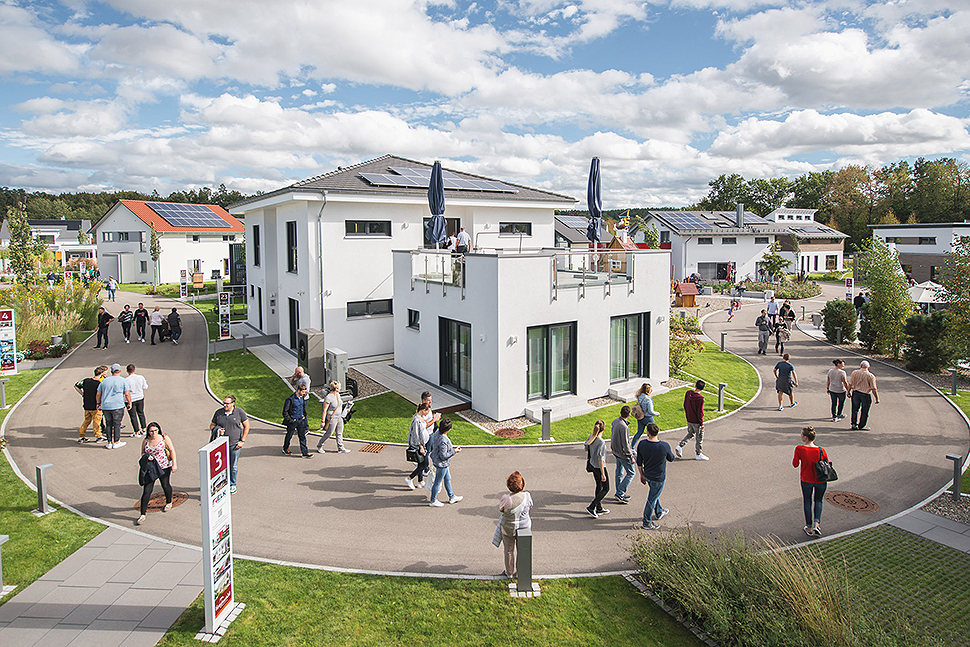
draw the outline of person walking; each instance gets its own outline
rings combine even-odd
[[[645,429],[647,424],[654,422],[654,418],[661,415],[655,411],[652,396],[653,388],[651,384],[644,382],[636,393],[636,400],[643,413],[643,417],[637,420],[638,428],[631,442],[631,447],[635,448]]]
[[[98,323],[97,338],[97,342],[94,348],[98,349],[102,348],[107,350],[108,344],[108,327],[114,319],[114,317],[107,313],[103,307],[99,307],[98,312],[97,325]]]
[[[131,394],[126,381],[120,375],[122,369],[119,363],[113,363],[110,368],[111,375],[103,379],[98,387],[97,396],[97,404],[101,408],[106,427],[107,437],[108,435],[106,449],[115,449],[125,446],[126,442],[120,441],[120,432],[125,410],[131,407]]]
[[[333,435],[336,441],[337,453],[351,453],[344,445],[343,438],[344,421],[342,415],[343,404],[340,395],[340,382],[333,381],[328,384],[328,393],[324,400],[320,431],[326,430],[318,441],[316,446],[317,452],[324,454],[323,443]]]
[[[647,500],[642,517],[642,528],[652,530],[660,528],[656,523],[668,514],[669,510],[663,508],[659,500],[661,494],[664,488],[666,475],[666,463],[674,461],[674,456],[668,443],[659,440],[659,427],[651,422],[647,427],[647,438],[637,446],[636,462],[639,470],[641,483],[649,487]]]
[[[235,395],[227,395],[223,400],[223,407],[215,411],[210,423],[210,431],[217,431],[217,435],[226,435],[228,439],[229,457],[230,494],[235,494],[237,490],[237,482],[239,458],[249,432],[250,424],[248,417],[243,409],[235,406],[236,400]]]
[[[182,332],[181,325],[181,319],[177,311],[177,308],[173,307],[167,318],[172,338],[173,345],[178,345],[178,340],[180,337]]]
[[[595,485],[594,498],[586,510],[591,517],[596,518],[604,514],[608,514],[609,510],[602,507],[602,501],[609,492],[609,479],[606,467],[605,452],[606,454],[605,441],[601,438],[605,428],[605,423],[601,420],[597,420],[590,435],[585,442],[585,447],[587,454],[587,461],[586,470],[593,475]]]
[[[107,281],[106,286],[108,293],[108,298],[111,302],[115,302],[115,293],[117,289],[118,285],[117,281],[112,277],[110,275]]]
[[[632,409],[625,404],[620,411],[620,416],[613,421],[611,427],[611,437],[610,448],[615,460],[616,466],[615,478],[616,484],[614,499],[621,504],[627,504],[630,498],[627,492],[636,472],[633,461],[634,458],[629,435],[629,418]]]
[[[428,428],[428,434],[433,433],[437,424],[441,418],[441,414],[433,412],[432,401],[432,395],[430,391],[424,391],[421,395],[421,401],[428,404],[428,409],[424,416],[425,423]]]
[[[709,458],[702,453],[704,426],[703,414],[704,402],[703,394],[706,384],[703,380],[698,380],[693,390],[688,390],[685,395],[684,404],[684,409],[686,416],[688,433],[673,450],[678,458],[683,458],[683,448],[691,438],[695,438],[695,460],[708,462]]]
[[[428,445],[431,434],[431,428],[426,422],[427,415],[430,411],[430,403],[423,401],[417,405],[416,412],[411,421],[408,438],[408,450],[413,453],[416,458],[416,466],[406,478],[406,486],[412,490],[425,487],[424,475],[429,471],[429,458]],[[413,483],[415,478],[419,478],[417,484]]]
[[[778,410],[783,411],[783,395],[787,394],[792,408],[798,405],[798,402],[794,400],[793,392],[793,388],[798,386],[798,381],[794,366],[790,361],[790,353],[784,353],[782,360],[776,364],[773,371],[776,379],[776,390],[778,398]]]
[[[101,430],[102,412],[98,405],[98,388],[109,367],[102,365],[94,369],[94,377],[89,377],[77,382],[74,387],[82,397],[82,404],[84,412],[84,419],[79,428],[77,443],[87,443],[86,431],[90,424],[95,432],[94,443],[104,440]]]
[[[790,340],[790,329],[788,320],[780,316],[774,328],[775,336],[775,352],[777,353],[784,354],[784,344]]]
[[[795,317],[790,300],[786,299],[781,306],[779,310],[779,319],[784,320],[794,320]]]
[[[739,299],[731,298],[729,307],[728,311],[728,315],[727,322],[731,322],[735,314],[735,309],[740,310],[740,303]]]
[[[147,456],[147,461],[154,461],[158,471],[158,479],[166,498],[166,504],[161,511],[168,512],[172,507],[173,491],[170,482],[171,474],[177,471],[177,458],[174,446],[170,438],[162,433],[159,423],[153,421],[146,426],[146,436],[142,443],[141,451],[143,456]],[[155,478],[146,478],[143,487],[143,491],[140,504],[140,516],[135,522],[136,526],[144,523],[155,482]]]
[[[454,447],[447,435],[453,426],[450,419],[446,417],[440,421],[438,431],[433,434],[430,440],[431,448],[430,458],[436,469],[435,476],[430,496],[429,507],[442,507],[443,503],[437,500],[437,495],[443,482],[450,504],[459,503],[464,497],[454,495],[450,473],[450,459],[461,451],[461,447]]]
[[[836,422],[845,417],[843,413],[844,406],[848,389],[848,383],[846,374],[844,370],[845,363],[840,359],[833,360],[834,368],[828,370],[826,381],[826,389],[830,397],[831,405],[832,422]]]
[[[772,296],[766,308],[767,314],[771,322],[772,328],[775,324],[779,310],[779,305],[776,301],[774,296]]]
[[[149,318],[149,323],[151,327],[151,345],[155,345],[156,332],[159,338],[160,343],[162,340],[162,330],[163,316],[160,310],[159,306],[155,306]]]
[[[868,430],[867,424],[869,411],[874,399],[875,404],[879,404],[879,396],[876,386],[876,378],[869,370],[871,364],[864,359],[860,364],[860,368],[853,372],[847,381],[847,387],[851,394],[851,430]]]
[[[302,383],[297,385],[295,391],[285,400],[283,408],[283,418],[286,428],[286,432],[282,449],[282,453],[287,456],[291,455],[289,448],[294,432],[298,437],[302,458],[313,458],[309,452],[307,443],[308,421],[307,416],[308,386]]]
[[[131,407],[128,412],[132,425],[132,431],[131,436],[136,437],[144,435],[146,428],[146,418],[144,410],[144,390],[148,389],[148,384],[146,379],[141,375],[136,373],[136,367],[133,363],[126,366],[127,373],[127,377],[125,378],[131,394]]]
[[[762,308],[760,316],[756,319],[755,324],[758,330],[758,354],[766,355],[769,337],[772,329],[772,325],[770,320],[767,315],[766,310]]]
[[[144,343],[146,336],[146,326],[149,316],[149,312],[145,308],[143,303],[139,302],[138,306],[134,312],[134,317],[136,329],[136,334],[140,342]]]
[[[802,444],[795,448],[792,464],[796,468],[800,468],[800,481],[802,493],[805,522],[804,533],[809,536],[821,536],[820,521],[824,496],[828,484],[818,480],[815,470],[815,463],[820,460],[829,460],[825,450],[815,445],[816,433],[812,425],[802,429],[801,438]]]
[[[505,569],[502,575],[513,578],[517,576],[516,559],[517,537],[518,531],[531,528],[531,521],[530,512],[534,504],[530,493],[525,490],[525,480],[518,471],[514,471],[507,479],[506,484],[509,492],[501,496],[499,510],[502,515],[500,523],[502,536]]]
[[[123,335],[126,343],[130,343],[130,334],[132,323],[134,319],[134,314],[130,309],[129,305],[125,303],[123,310],[119,315],[118,320],[122,327]]]

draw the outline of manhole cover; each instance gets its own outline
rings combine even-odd
[[[166,504],[165,496],[163,492],[156,492],[150,498],[148,506],[148,512],[160,512]],[[178,506],[185,502],[188,498],[187,493],[175,491],[172,497],[172,504],[173,508]],[[137,509],[140,508],[140,501],[137,501],[133,507]]]
[[[387,445],[376,443],[370,443],[363,446],[360,450],[361,452],[374,453],[380,453]]]
[[[825,494],[825,500],[831,504],[846,510],[862,513],[872,513],[879,510],[879,506],[873,501],[863,496],[848,492],[842,491],[830,491]]]
[[[523,437],[525,433],[522,429],[512,428],[503,428],[496,431],[495,434],[498,437],[508,439],[515,439]]]

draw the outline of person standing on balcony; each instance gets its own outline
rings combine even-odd
[[[471,243],[470,235],[466,232],[465,227],[461,227],[457,237],[455,251],[460,254],[464,254],[469,251]]]

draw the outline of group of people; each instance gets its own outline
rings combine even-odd
[[[310,378],[305,372],[303,368],[298,366],[289,380],[295,392],[285,400],[283,408],[283,421],[286,428],[286,433],[281,453],[288,456],[292,454],[289,448],[294,434],[298,437],[302,458],[312,458],[307,441],[309,426],[307,411],[310,393]],[[343,442],[344,419],[343,414],[343,402],[340,394],[341,384],[332,380],[327,386],[327,394],[323,401],[319,439],[316,446],[317,453],[325,454],[324,443],[333,436],[336,441],[338,453],[349,453]]]
[[[155,345],[156,333],[160,343],[170,338],[176,346],[182,333],[181,320],[177,308],[173,307],[167,316],[162,313],[159,306],[155,306],[151,313],[145,308],[143,303],[139,302],[137,308],[132,312],[130,305],[125,304],[117,319],[121,325],[123,338],[126,343],[130,343],[132,323],[135,325],[135,330],[138,341],[145,343],[147,335],[146,325],[151,327],[151,345]],[[97,342],[94,348],[107,350],[109,342],[109,326],[116,319],[103,306],[98,308],[97,335]]]
[[[773,334],[775,338],[775,352],[784,355],[784,345],[790,340],[791,332],[796,318],[789,299],[780,306],[773,296],[754,323],[758,331],[758,354],[766,355],[770,338]],[[729,311],[729,322],[733,317],[733,307]]]
[[[431,488],[429,502],[429,507],[443,507],[443,503],[436,498],[443,484],[448,497],[448,502],[452,504],[458,503],[463,497],[455,494],[453,489],[450,468],[451,459],[461,452],[461,447],[455,447],[447,436],[454,425],[450,419],[432,411],[431,404],[432,396],[430,392],[424,391],[410,425],[406,455],[409,462],[414,462],[416,466],[405,479],[406,486],[411,490],[427,488],[426,476],[430,474],[433,465],[435,472]]]
[[[144,405],[145,393],[148,388],[147,380],[136,372],[135,364],[128,364],[126,368],[127,374],[123,377],[121,364],[115,363],[110,366],[101,365],[95,368],[92,376],[76,382],[74,387],[81,396],[84,416],[78,432],[77,443],[106,442],[106,449],[115,449],[125,446],[126,442],[121,440],[121,431],[126,410],[132,425],[132,437],[144,436],[147,428]],[[85,435],[89,427],[94,430],[95,436],[92,440]]]

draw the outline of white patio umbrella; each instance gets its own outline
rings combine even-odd
[[[926,281],[909,288],[909,294],[915,303],[940,303],[943,301],[942,296],[943,289],[941,285],[931,281]]]

